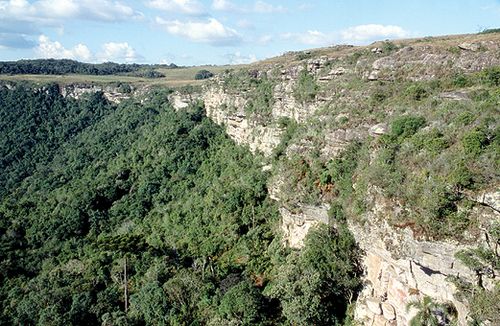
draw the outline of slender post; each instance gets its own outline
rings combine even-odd
[[[125,306],[125,313],[127,313],[128,309],[128,288],[127,271],[127,259],[125,256],[124,265],[124,288]]]

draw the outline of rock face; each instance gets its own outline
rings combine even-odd
[[[216,80],[204,90],[203,97],[208,116],[226,128],[227,132],[237,143],[248,145],[253,152],[259,151],[269,156],[280,143],[283,132],[273,122],[283,117],[305,124],[311,123],[310,117],[319,118],[313,122],[321,125],[321,110],[356,102],[356,98],[367,95],[336,87],[336,81],[354,79],[376,86],[376,81],[397,80],[429,80],[442,75],[444,71],[475,72],[489,66],[500,65],[500,42],[483,41],[449,44],[445,47],[433,45],[431,41],[402,46],[392,51],[385,51],[378,47],[368,51],[371,55],[349,62],[341,60],[349,57],[350,48],[339,48],[341,55],[337,57],[322,56],[283,67],[266,67],[254,75],[274,78],[273,99],[269,121],[263,123],[244,113],[250,90],[227,90]],[[349,227],[363,252],[364,286],[357,300],[355,314],[356,320],[365,325],[407,325],[417,312],[413,309],[407,310],[408,303],[428,296],[439,302],[450,302],[457,308],[459,325],[466,325],[467,307],[453,297],[456,289],[453,284],[447,281],[447,276],[458,276],[472,283],[476,282],[476,276],[454,256],[456,252],[468,247],[454,243],[422,241],[415,238],[409,227],[388,225],[386,217],[398,209],[397,204],[385,202],[383,198],[375,196],[369,199],[374,208],[361,216],[362,223],[350,221]],[[290,156],[316,150],[318,157],[326,161],[337,156],[352,142],[369,136],[378,137],[388,132],[388,125],[383,122],[369,121],[343,127],[341,121],[350,121],[350,112],[343,112],[337,116],[335,127],[324,132],[319,144],[306,137],[286,146],[285,155]],[[318,223],[329,223],[326,204],[315,206],[299,203],[293,208],[284,205],[283,182],[278,178],[268,186],[271,198],[283,204],[280,210],[284,244],[292,248],[300,249],[309,230]],[[305,69],[320,85],[330,87],[328,92],[318,93],[312,101],[305,103],[298,102],[294,95],[300,72]],[[484,206],[489,220],[499,220],[500,196],[497,190],[479,195],[471,195],[471,199]],[[439,98],[444,100],[465,101],[470,99],[466,92],[458,91],[439,94]]]
[[[111,86],[94,85],[82,84],[72,84],[61,87],[61,94],[65,97],[71,97],[77,99],[81,98],[82,95],[89,93],[93,93],[97,92],[102,91],[105,98],[111,102],[115,103],[119,103],[124,100],[128,99],[134,94],[132,89],[125,91],[119,87]]]
[[[282,217],[281,227],[282,227],[284,243],[289,247],[297,249],[303,247],[305,238],[310,228],[320,223],[328,223],[327,207],[304,206],[299,208],[298,208],[296,212],[292,212],[284,207],[280,208],[280,213]]]
[[[258,123],[247,118],[244,108],[247,100],[239,94],[228,94],[221,89],[211,88],[204,93],[203,97],[207,114],[212,119],[217,123],[225,126],[227,134],[239,144],[248,145],[252,152],[260,151],[265,155],[271,155],[272,151],[281,141],[281,131],[279,128],[260,125]]]
[[[469,269],[454,257],[455,252],[465,247],[444,243],[415,241],[409,228],[403,231],[395,230],[387,225],[369,224],[362,226],[351,224],[350,228],[360,246],[365,252],[363,263],[365,273],[363,290],[359,296],[355,313],[355,317],[366,325],[370,325],[381,318],[377,315],[382,315],[386,322],[395,321],[397,325],[407,325],[414,315],[406,310],[409,302],[421,300],[425,294],[440,302],[452,302],[457,309],[460,324],[466,324],[467,311],[465,306],[454,298],[453,294],[455,290],[454,286],[446,280],[447,276],[462,276],[474,282],[474,276]],[[377,303],[381,308],[381,312],[374,313],[372,308]],[[392,251],[393,247],[397,248],[397,255]]]

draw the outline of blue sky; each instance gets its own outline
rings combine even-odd
[[[488,28],[500,27],[500,0],[423,0],[419,1],[371,0],[320,0],[314,1],[292,0],[260,0],[254,1],[220,0],[0,0],[0,60],[15,60],[23,58],[69,58],[87,62],[101,62],[106,61],[152,63],[173,63],[185,65],[245,63],[277,55],[283,52],[339,44],[368,44],[376,40],[451,34],[472,33]]]

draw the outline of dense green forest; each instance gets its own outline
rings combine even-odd
[[[23,60],[7,62],[0,62],[0,74],[37,74],[54,75],[75,74],[96,75],[131,74],[143,77],[156,78],[164,76],[157,71],[153,70],[154,66],[137,64],[121,64],[110,62],[96,64],[84,63],[68,59],[35,59],[31,60]],[[177,68],[174,63],[169,65],[162,65],[162,68]]]
[[[118,105],[109,103],[99,91],[79,100],[62,97],[56,84],[37,87],[27,84],[17,84],[14,89],[0,88],[0,325],[321,325],[350,324],[349,305],[360,285],[358,259],[359,253],[352,236],[341,223],[334,229],[322,226],[309,233],[304,250],[298,251],[283,248],[279,237],[277,206],[268,196],[266,184],[269,172],[263,172],[261,160],[230,140],[221,128],[206,118],[202,103],[181,111],[175,111],[168,102],[166,89],[153,90],[142,99],[130,99]]]

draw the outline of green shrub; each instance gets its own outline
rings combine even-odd
[[[353,298],[359,289],[360,281],[359,250],[352,235],[345,226],[340,225],[336,230],[325,225],[321,225],[316,228],[310,230],[306,238],[305,247],[300,253],[293,252],[287,258],[286,262],[277,270],[272,282],[265,288],[265,294],[269,296],[280,300],[284,316],[287,320],[283,324],[300,326],[313,325],[323,326],[330,325],[341,325],[347,314],[349,298]]]
[[[387,92],[380,88],[377,88],[371,95],[371,102],[374,104],[379,104],[385,101],[389,96],[387,93]]]
[[[254,325],[260,314],[259,308],[260,308],[262,297],[259,291],[248,281],[243,281],[238,284],[231,287],[224,295],[218,309],[219,314],[224,318],[231,321],[237,321],[241,322],[241,325]]]
[[[340,155],[340,156],[330,161],[323,172],[320,177],[320,182],[322,185],[333,184],[335,193],[342,197],[348,197],[352,192],[352,177],[357,166],[358,162],[358,154],[362,144],[356,142],[351,144]]]
[[[458,87],[468,87],[473,85],[472,80],[466,75],[462,73],[455,74],[452,81],[453,86]]]
[[[445,139],[443,134],[436,129],[432,129],[430,132],[422,134],[417,134],[413,136],[411,140],[414,145],[419,149],[424,149],[430,153],[430,154],[437,155],[449,146],[449,142]]]
[[[276,159],[284,154],[290,142],[296,133],[298,129],[298,125],[296,121],[290,118],[286,117],[282,117],[278,119],[277,124],[278,127],[285,130],[282,135],[280,142],[273,151],[273,158]]]
[[[420,101],[427,97],[429,94],[428,90],[425,87],[420,84],[413,84],[406,88],[405,92],[404,90],[404,95],[411,100]]]
[[[491,278],[495,270],[500,269],[500,259],[494,250],[484,247],[476,247],[478,248],[464,250],[457,252],[455,256],[478,276],[478,284],[473,284],[459,277],[449,277],[450,281],[455,284],[457,291],[455,295],[457,299],[468,304],[470,312],[469,316],[472,320],[471,324],[475,325],[490,324],[495,325],[500,324],[500,316],[498,313],[500,310],[500,282],[496,279],[493,289],[488,290],[483,287],[482,282],[483,277],[487,277]],[[498,223],[492,226],[490,233],[490,239],[491,243],[500,243],[500,226]]]
[[[478,33],[481,34],[485,34],[500,33],[500,28],[487,28],[489,29],[484,29],[480,32]]]
[[[461,141],[465,154],[469,156],[476,157],[480,155],[488,143],[488,139],[486,133],[481,130],[477,129],[470,131],[463,136]]]
[[[399,138],[400,140],[405,139],[415,134],[418,130],[424,126],[426,122],[424,118],[419,116],[404,116],[395,119],[391,125],[391,134],[395,137]]]
[[[392,42],[388,41],[384,41],[382,45],[382,49],[384,53],[388,53],[394,51],[398,49],[398,46]]]
[[[195,80],[201,80],[210,78],[214,76],[215,75],[211,72],[207,70],[199,70],[195,75]]]
[[[498,67],[492,67],[484,69],[480,74],[480,80],[485,84],[489,86],[500,86],[500,66],[496,66]]]
[[[464,111],[457,116],[455,120],[459,125],[464,126],[470,125],[471,123],[475,121],[477,117],[471,112],[467,111]]]
[[[333,202],[335,203],[332,203],[328,211],[328,214],[329,218],[332,218],[337,221],[341,222],[345,222],[346,218],[344,211],[344,210],[341,204],[337,202]]]
[[[454,167],[449,177],[449,183],[455,187],[459,189],[468,189],[473,187],[474,183],[474,176],[463,160],[454,166]]]
[[[255,88],[251,93],[250,98],[245,108],[245,113],[250,116],[252,116],[257,119],[261,123],[266,124],[270,120],[272,113],[272,106],[274,102],[273,91],[273,83],[266,78],[258,79],[255,81],[257,84]]]
[[[308,102],[314,100],[319,90],[319,87],[316,82],[313,76],[304,69],[299,74],[297,84],[294,90],[294,96],[298,101],[303,103]]]
[[[414,308],[418,310],[417,314],[411,319],[409,325],[412,326],[417,326],[426,325],[431,326],[436,325],[448,325],[456,323],[457,312],[456,308],[450,303],[446,303],[442,304],[434,302],[430,297],[424,295],[422,301],[413,301],[407,304],[407,309]]]

